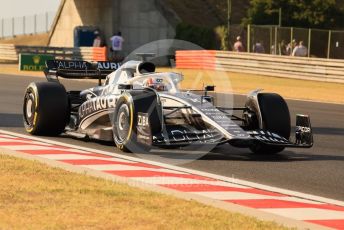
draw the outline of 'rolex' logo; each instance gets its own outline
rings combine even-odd
[[[38,65],[40,62],[40,56],[36,55],[37,56],[33,56],[33,60],[34,64]]]

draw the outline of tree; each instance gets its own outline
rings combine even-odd
[[[339,28],[343,28],[344,24],[344,9],[339,7],[335,0],[251,0],[249,9],[247,13],[247,17],[243,20],[243,24],[272,25],[278,25],[278,9],[282,8],[282,26],[288,26],[326,29]]]

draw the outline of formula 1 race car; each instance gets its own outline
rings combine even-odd
[[[204,145],[218,145],[227,143],[236,147],[248,147],[255,153],[271,154],[280,152],[286,147],[310,148],[313,144],[313,139],[310,118],[306,115],[297,115],[295,137],[292,142],[290,137],[291,129],[289,109],[284,99],[277,94],[254,91],[248,95],[245,105],[240,108],[227,108],[216,106],[211,91],[214,91],[214,86],[206,86],[201,92],[181,91],[178,87],[178,83],[184,79],[180,73],[167,72],[159,73],[155,71],[155,66],[152,62],[130,61],[120,66],[118,63],[108,62],[91,63],[83,61],[50,60],[46,62],[47,67],[45,74],[48,82],[39,82],[31,83],[27,88],[25,93],[23,109],[25,130],[29,133],[35,135],[58,135],[62,133],[77,137],[109,141],[113,141],[120,150],[132,152],[154,148],[177,148],[193,144]],[[78,79],[99,79],[99,86],[81,91],[72,91],[66,92],[65,88],[59,81],[59,77]],[[242,112],[242,116],[231,115],[233,110]],[[100,80],[105,79],[104,85]]]

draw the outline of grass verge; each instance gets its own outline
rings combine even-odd
[[[121,184],[116,184],[105,180],[68,172],[61,169],[49,167],[41,163],[12,157],[0,154],[0,182],[1,186],[0,193],[0,229],[16,229],[20,228],[33,229],[83,229],[87,228],[98,229],[253,229],[286,229],[272,222],[264,222],[253,218],[211,207],[192,201],[186,201],[169,196],[147,191]]]
[[[14,36],[16,37],[10,38],[0,39],[0,44],[13,44],[17,45],[36,46],[46,46],[48,43],[49,37],[49,33],[42,33],[38,34],[20,35]]]
[[[216,92],[231,92],[241,94],[246,94],[255,89],[263,89],[267,92],[274,92],[279,94],[286,98],[306,100],[312,100],[324,102],[339,103],[344,103],[344,84],[312,81],[270,77],[259,75],[225,72],[217,71],[181,69],[171,69],[163,68],[158,71],[169,71],[182,72],[184,75],[184,80],[181,85],[184,88],[194,88],[201,89],[203,85],[212,84],[216,85]]]
[[[18,65],[19,64],[6,64],[2,63],[1,65],[0,63],[0,74],[10,74],[24,76],[35,76],[44,77],[44,75],[43,71],[20,71]]]
[[[263,89],[267,92],[273,92],[278,93],[284,97],[294,99],[319,101],[329,103],[339,103],[344,104],[344,84],[312,81],[270,77],[259,75],[215,71],[201,70],[180,69],[158,68],[158,72],[168,71],[181,72],[184,76],[184,80],[181,85],[182,88],[187,89],[201,89],[204,84],[216,85],[216,91],[221,92],[245,94],[255,89]],[[0,64],[0,74],[12,74],[26,76],[44,76],[43,72],[39,72],[19,71],[16,64]]]

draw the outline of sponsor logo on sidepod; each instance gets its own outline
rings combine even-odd
[[[82,105],[79,110],[79,115],[81,119],[93,113],[98,111],[107,109],[111,108],[115,108],[116,103],[117,101],[117,97],[113,95],[109,96],[103,96],[94,98],[82,104]]]

